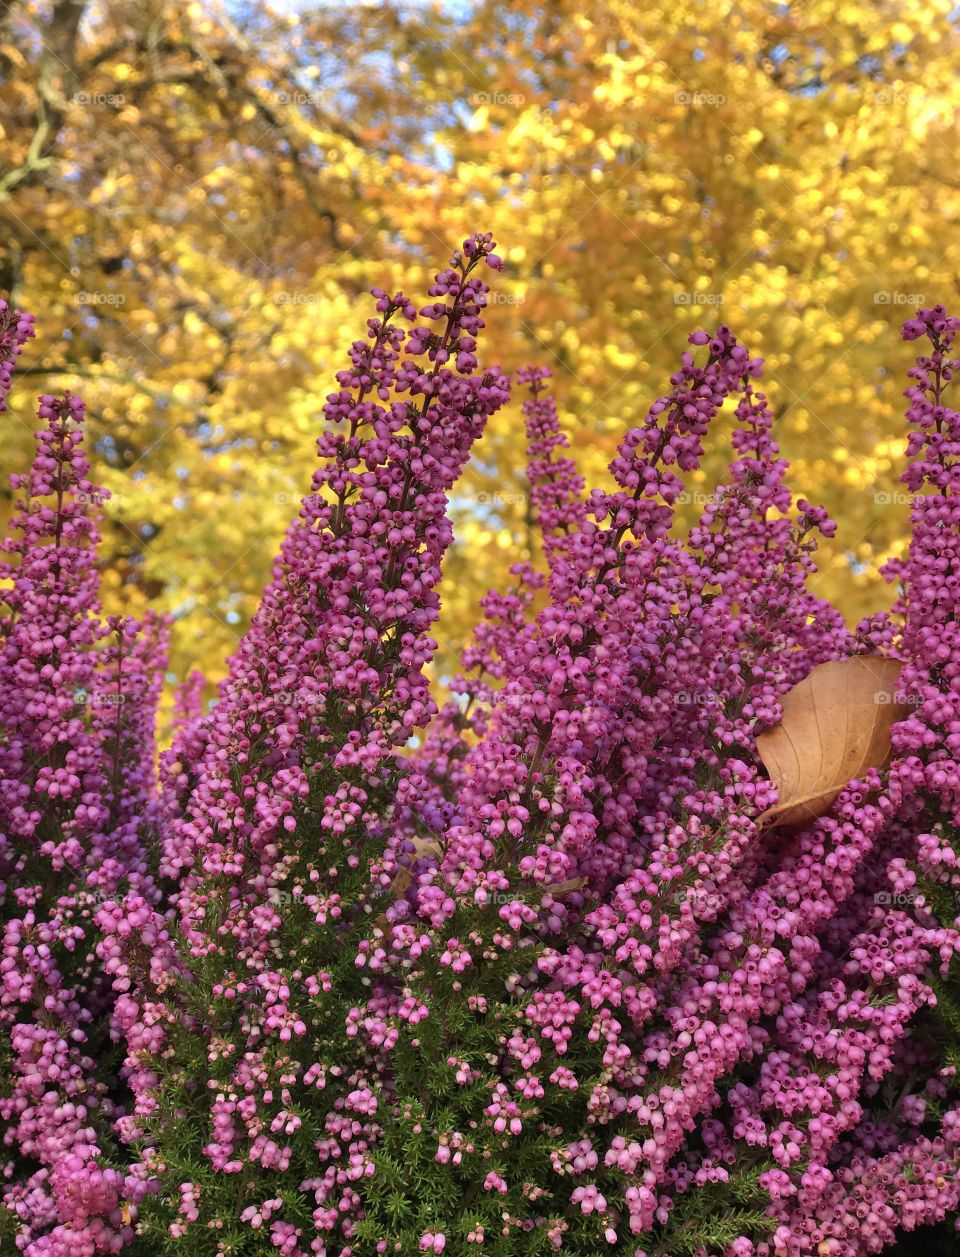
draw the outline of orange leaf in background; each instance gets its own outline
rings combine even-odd
[[[761,825],[802,823],[824,815],[848,782],[862,777],[869,768],[882,768],[890,754],[890,728],[906,714],[905,704],[894,701],[902,663],[876,654],[823,663],[784,696],[782,723],[757,736],[757,751],[778,791],[779,801],[758,818]]]

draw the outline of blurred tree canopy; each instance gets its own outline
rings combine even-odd
[[[26,467],[35,393],[65,384],[88,400],[95,472],[114,494],[106,507],[108,609],[158,607],[176,617],[172,673],[199,666],[215,679],[256,604],[280,535],[310,479],[323,399],[370,310],[364,292],[378,282],[422,296],[430,275],[468,231],[492,229],[508,264],[489,314],[485,357],[511,368],[535,359],[554,368],[563,419],[584,474],[599,483],[616,442],[663,387],[693,327],[724,321],[768,361],[768,386],[796,492],[824,502],[841,524],[835,544],[823,554],[819,589],[855,618],[889,600],[875,568],[903,545],[907,507],[900,487],[903,373],[909,360],[897,330],[916,304],[957,301],[959,244],[957,20],[950,0],[812,0],[799,4],[689,0],[420,3],[228,4],[0,0],[0,289],[41,320],[3,426],[4,472]],[[499,416],[455,503],[459,542],[447,565],[441,670],[452,667],[484,593],[531,544],[519,406]],[[700,487],[708,494],[729,455],[722,440],[711,453]]]

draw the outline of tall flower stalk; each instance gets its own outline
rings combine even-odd
[[[21,495],[0,564],[0,905],[4,952],[0,961],[0,1050],[5,1064],[0,1092],[0,1135],[5,1165],[3,1204],[18,1226],[18,1243],[25,1253],[54,1257],[116,1250],[134,1235],[123,1202],[143,1198],[143,1178],[118,1167],[116,1122],[120,1115],[120,1060],[111,1042],[112,999],[106,974],[96,961],[95,914],[102,900],[132,886],[156,900],[148,853],[155,808],[154,725],[164,663],[164,627],[100,616],[96,562],[97,510],[104,492],[91,482],[83,445],[84,410],[80,399],[41,396],[36,454],[30,474],[11,478]]]

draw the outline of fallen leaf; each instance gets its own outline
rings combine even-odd
[[[555,899],[560,898],[574,891],[578,891],[584,889],[588,884],[588,880],[584,877],[576,877],[557,884],[549,885],[545,888],[545,894],[548,894]]]
[[[442,846],[439,840],[414,837],[413,839],[414,853],[417,858],[421,858],[425,856],[439,860],[443,852]]]
[[[394,902],[405,894],[413,880],[413,875],[407,867],[402,866],[397,869],[387,893]],[[439,860],[442,855],[442,846],[438,840],[414,837],[413,842],[415,859],[427,857]],[[385,908],[373,922],[373,928],[385,932],[389,924]]]
[[[783,716],[779,725],[757,736],[757,752],[778,791],[778,803],[757,818],[760,825],[804,823],[825,814],[848,782],[863,777],[869,768],[882,768],[890,754],[890,727],[906,715],[906,704],[897,701],[896,688],[903,665],[897,660],[878,655],[865,655],[821,664],[782,698]]]

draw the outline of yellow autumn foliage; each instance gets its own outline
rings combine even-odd
[[[890,599],[876,568],[903,547],[907,507],[895,481],[902,464],[901,387],[911,354],[897,330],[918,303],[955,302],[960,271],[957,28],[950,0],[811,0],[799,6],[748,0],[707,6],[694,0],[446,4],[186,5],[112,0],[108,3],[2,5],[0,19],[0,289],[40,318],[4,428],[4,472],[25,467],[33,428],[31,393],[66,385],[87,397],[95,473],[114,493],[105,515],[105,596],[111,610],[156,606],[175,617],[172,678],[197,665],[215,679],[254,609],[282,531],[309,482],[324,397],[370,310],[365,291],[375,283],[422,295],[432,272],[470,230],[492,229],[507,263],[490,308],[484,355],[510,369],[537,360],[554,368],[562,418],[587,481],[602,483],[615,445],[663,387],[693,327],[724,321],[768,362],[768,388],[796,493],[824,502],[841,526],[821,556],[817,588],[855,619]],[[447,564],[439,675],[451,671],[484,591],[531,550],[519,406],[498,415],[455,503],[459,540]],[[721,477],[727,456],[723,425],[698,485]]]

